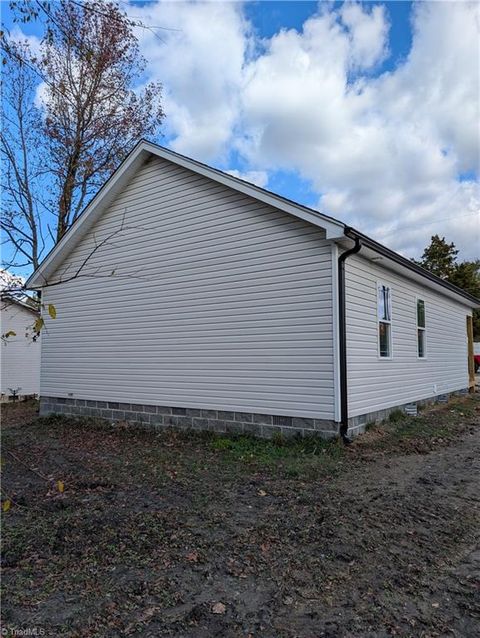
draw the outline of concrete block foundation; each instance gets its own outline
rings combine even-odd
[[[325,438],[337,437],[338,432],[338,422],[311,418],[260,414],[244,412],[190,408],[158,406],[110,401],[102,401],[68,398],[50,397],[42,396],[40,400],[40,415],[60,414],[65,416],[102,418],[111,422],[127,422],[131,425],[159,429],[168,428],[200,430],[232,434],[250,434],[264,438],[271,438],[278,434],[286,437],[316,435]]]
[[[455,396],[464,396],[468,394],[468,388],[442,394],[412,402],[398,405],[349,418],[349,436],[355,436],[365,431],[366,425],[377,424],[387,420],[392,412],[400,411],[405,413],[406,415],[417,416],[413,413],[423,406],[438,404],[447,404],[451,398]]]
[[[286,437],[317,435],[323,438],[333,438],[339,435],[339,423],[321,419],[207,409],[159,406],[120,402],[41,396],[40,401],[40,416],[58,414],[67,416],[100,418],[112,422],[126,422],[137,427],[160,429],[169,428],[198,430],[229,434],[249,434],[269,439],[279,434]],[[414,409],[424,405],[448,402],[451,396],[468,394],[468,388],[457,391],[356,416],[349,419],[348,437],[353,438],[365,431],[367,424],[379,423],[388,419],[392,412],[400,410],[410,415],[414,414]]]

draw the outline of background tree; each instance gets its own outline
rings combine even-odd
[[[478,298],[480,298],[480,260],[473,261],[465,261],[457,264],[455,269],[449,281],[455,285],[463,289]],[[474,341],[480,341],[480,310],[478,309],[473,310],[473,325]]]
[[[46,245],[58,242],[100,186],[116,168],[140,137],[156,137],[163,117],[160,84],[151,83],[139,88],[145,66],[134,32],[135,25],[115,3],[96,0],[86,3],[62,0],[54,3],[14,3],[21,21],[43,18],[44,35],[39,52],[32,52],[26,44],[16,44],[3,35],[4,63],[4,85],[8,98],[5,108],[8,120],[2,133],[0,148],[6,176],[4,183],[5,198],[2,214],[2,227],[15,256],[7,266],[15,266],[19,255],[36,269]],[[17,135],[23,126],[24,135]]]
[[[429,271],[443,279],[449,279],[453,274],[455,270],[458,251],[453,243],[447,243],[444,237],[440,238],[439,235],[432,235],[430,244],[424,250],[421,259],[418,263]]]
[[[474,296],[480,299],[480,260],[457,262],[458,251],[453,243],[449,243],[444,239],[435,234],[431,239],[430,245],[426,247],[418,264],[440,277],[464,290]],[[473,310],[473,317],[474,339],[480,341],[480,310]]]
[[[42,145],[45,141],[42,128],[42,114],[35,104],[35,96],[38,79],[30,67],[21,61],[29,53],[26,46],[12,44],[11,51],[18,57],[6,59],[2,74],[3,129],[0,135],[0,149],[2,160],[2,209],[1,226],[5,241],[11,246],[10,266],[16,268],[32,265],[34,269],[38,267],[40,258],[45,248],[44,232],[49,212],[45,199],[48,188],[48,170],[44,162],[44,155],[41,151]]]

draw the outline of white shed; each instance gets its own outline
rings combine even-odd
[[[368,421],[383,417],[390,409],[468,389],[472,384],[469,374],[467,323],[479,301],[339,221],[161,147],[142,140],[26,284],[42,291],[42,302],[56,305],[57,319],[45,318],[47,328],[42,343],[41,411],[98,416],[116,420],[262,434],[311,432],[353,434]]]
[[[7,400],[14,395],[20,397],[25,396],[40,395],[40,339],[32,340],[32,328],[39,315],[38,311],[28,303],[3,294],[0,303],[0,333],[2,337],[0,344],[1,374],[1,394],[2,400]]]

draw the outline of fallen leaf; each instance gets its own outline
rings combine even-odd
[[[212,613],[217,614],[224,614],[226,610],[226,606],[222,603],[220,602],[216,602],[212,607]]]
[[[124,633],[128,635],[133,632],[136,627],[142,623],[146,623],[159,611],[159,607],[154,606],[146,609],[138,616],[136,620],[131,623],[125,628]]]
[[[6,499],[2,504],[2,508],[3,512],[8,512],[11,506],[11,501],[10,499]]]
[[[262,497],[266,496],[267,494],[267,492],[263,490],[258,490],[258,495]]]
[[[59,480],[55,483],[57,484],[57,488],[60,493],[63,493],[64,491],[64,485],[63,481]]]
[[[191,562],[198,562],[199,557],[198,552],[194,551],[193,551],[188,554],[187,553],[186,559]]]

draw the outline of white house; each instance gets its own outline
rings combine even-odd
[[[42,342],[41,411],[100,416],[111,419],[259,434],[310,432],[353,434],[371,420],[384,417],[391,409],[473,387],[469,372],[467,324],[480,301],[339,221],[144,140],[138,144],[26,284],[41,291],[43,303],[56,305],[57,319],[45,317],[46,329]]]
[[[2,337],[0,343],[1,396],[2,400],[7,400],[12,396],[24,396],[39,395],[40,389],[40,340],[33,340],[31,336],[32,327],[39,315],[38,311],[33,307],[25,302],[3,294],[0,303],[0,333]]]

